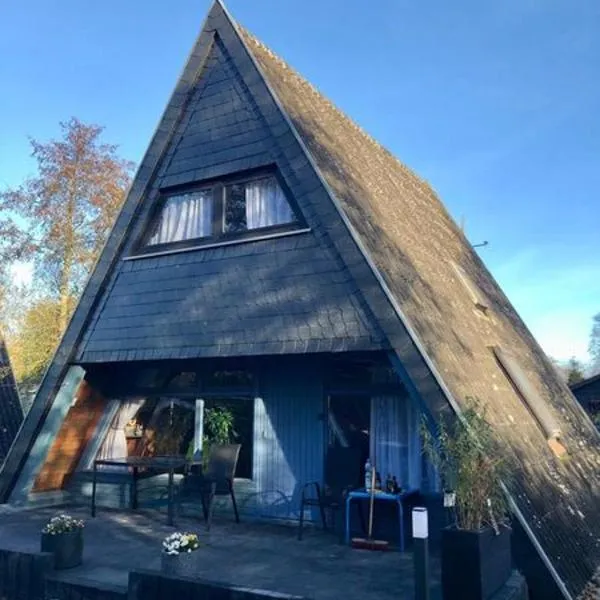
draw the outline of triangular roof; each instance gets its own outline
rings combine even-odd
[[[441,395],[459,413],[468,397],[477,397],[487,404],[487,417],[515,468],[512,501],[543,555],[553,566],[565,593],[579,593],[600,562],[600,526],[598,477],[600,437],[504,294],[429,185],[414,174],[248,32],[237,28],[305,147],[313,165],[324,180],[360,250],[365,255],[398,318],[438,385],[433,389],[395,323],[383,327],[421,396],[435,412]],[[570,458],[559,461],[549,448],[544,435],[521,398],[506,377],[490,347],[506,348],[527,378],[531,388],[558,421]],[[485,315],[478,310],[473,300],[474,289],[485,299]],[[385,325],[383,314],[373,305],[374,312]]]
[[[415,398],[422,400],[434,416],[453,410],[459,414],[468,397],[478,397],[487,404],[487,415],[501,448],[513,467],[512,504],[521,522],[565,597],[574,597],[583,589],[600,561],[600,509],[597,502],[600,437],[484,265],[429,186],[359,128],[267,48],[232,21],[218,1],[211,10],[137,174],[123,208],[2,473],[0,498],[7,498],[29,450],[42,425],[69,364],[73,362],[92,313],[142,209],[144,199],[179,126],[212,43],[218,38],[229,54],[264,124],[281,139],[282,161],[293,149],[293,176],[306,182],[307,193],[318,196],[317,217],[328,222],[327,233],[392,347],[395,363]],[[544,432],[522,399],[523,382],[509,381],[492,347],[508,349],[545,419],[557,423],[569,457],[559,460],[550,449]]]
[[[23,412],[5,342],[0,332],[0,466],[9,451],[12,443],[21,425],[23,418]]]
[[[570,386],[571,390],[575,391],[597,382],[600,381],[600,373],[589,377]]]

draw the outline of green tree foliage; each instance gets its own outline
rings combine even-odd
[[[584,373],[585,369],[584,365],[573,356],[568,362],[567,367],[567,371],[566,375],[567,379],[567,384],[570,386],[575,384],[585,379]]]
[[[589,344],[589,353],[591,357],[591,368],[592,374],[600,373],[600,312],[593,317],[593,321]]]
[[[553,357],[549,356],[549,359],[557,373],[562,380],[566,382],[568,378],[568,371],[567,367],[564,362],[562,362],[557,359]]]
[[[60,335],[58,324],[58,316],[60,312],[60,305],[55,299],[42,299],[30,306],[25,312],[17,331],[8,338],[8,343],[14,375],[18,383],[21,396],[25,405],[37,387],[52,356]]]
[[[37,163],[37,174],[27,179],[19,186],[0,193],[0,231],[3,235],[0,250],[5,260],[33,259],[36,269],[36,278],[50,296],[58,300],[60,308],[58,321],[61,332],[65,329],[73,306],[72,302],[78,295],[104,243],[123,200],[133,165],[117,156],[115,146],[100,142],[103,127],[87,125],[74,118],[61,124],[61,139],[44,143],[31,139],[32,155]]]
[[[59,340],[63,334],[82,288],[104,244],[124,199],[134,164],[119,157],[116,146],[101,141],[103,127],[83,123],[75,118],[60,124],[61,138],[44,142],[30,140],[32,155],[37,165],[36,173],[18,186],[0,192],[0,325],[5,330],[19,386],[36,387]],[[34,279],[27,291],[19,290],[10,277],[10,267],[18,261],[31,262],[34,267]]]

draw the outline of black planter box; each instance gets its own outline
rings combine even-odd
[[[489,527],[478,532],[462,530],[452,527],[443,529],[441,544],[442,587],[444,600],[487,600],[506,582],[511,573],[510,530],[502,526],[499,536]]]
[[[54,554],[54,569],[68,569],[78,566],[82,563],[83,545],[83,529],[80,528],[70,532],[53,535],[46,533],[42,533],[41,538],[41,551]]]

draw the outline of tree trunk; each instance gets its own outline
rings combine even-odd
[[[63,263],[60,275],[59,290],[59,294],[60,310],[59,319],[60,335],[64,334],[70,317],[70,289],[71,275],[74,257],[74,227],[75,205],[75,194],[71,191],[67,204],[66,211],[64,239],[65,240],[64,247]]]

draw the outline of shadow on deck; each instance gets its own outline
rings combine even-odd
[[[206,580],[303,596],[317,600],[363,600],[367,597],[376,597],[380,600],[408,600],[414,597],[412,553],[372,552],[352,549],[340,543],[337,536],[314,529],[307,529],[303,541],[296,541],[296,527],[260,522],[243,522],[239,525],[224,518],[216,519],[210,532],[206,532],[203,523],[198,518],[178,518],[177,529],[199,533],[203,545],[200,551],[204,555],[198,576]],[[126,592],[130,569],[159,570],[162,538],[175,530],[167,526],[164,513],[155,511],[119,512],[101,509],[94,520],[86,509],[68,507],[64,509],[38,509],[0,514],[0,548],[25,552],[39,552],[40,529],[49,517],[62,510],[86,520],[84,562],[79,568],[54,573],[62,581]],[[440,600],[439,563],[433,559],[432,600]]]

